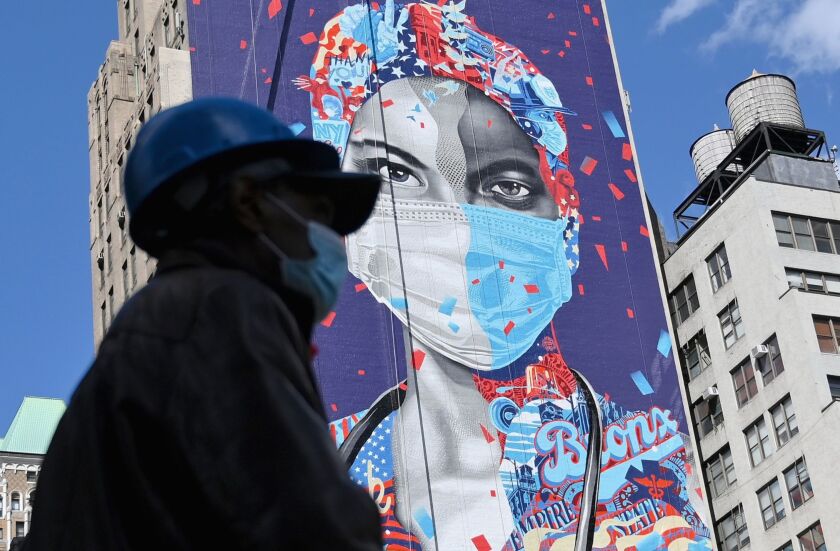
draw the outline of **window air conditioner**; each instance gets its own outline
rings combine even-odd
[[[769,349],[767,345],[761,344],[763,345],[758,345],[752,348],[751,353],[750,352],[751,357],[755,359],[763,357],[769,353]]]
[[[713,396],[717,396],[719,395],[719,391],[716,385],[712,385],[703,391],[702,396],[704,400],[707,400]]]

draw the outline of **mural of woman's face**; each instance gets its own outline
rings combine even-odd
[[[413,77],[389,82],[363,104],[356,115],[344,159],[346,170],[379,172],[384,181],[383,192],[394,194],[395,198],[471,204],[513,211],[522,214],[549,219],[558,218],[558,209],[540,176],[538,155],[531,140],[504,109],[486,95],[463,82],[437,77]]]

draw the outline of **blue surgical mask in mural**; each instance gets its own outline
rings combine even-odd
[[[571,273],[562,236],[568,224],[565,219],[548,220],[483,206],[410,200],[394,200],[385,195],[366,226],[348,238],[350,270],[368,286],[376,299],[388,305],[397,317],[408,325],[418,340],[443,355],[471,368],[485,370],[505,367],[523,355],[549,323],[559,307],[571,298]]]

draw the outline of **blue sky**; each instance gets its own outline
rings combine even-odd
[[[88,219],[89,184],[86,115],[86,94],[110,40],[116,37],[116,2],[55,2],[47,8],[39,2],[16,3],[14,17],[20,24],[6,25],[0,36],[0,65],[6,78],[0,92],[0,188],[6,193],[0,201],[0,255],[4,267],[0,289],[0,369],[4,375],[0,393],[0,435],[5,431],[24,395],[68,398],[93,357]],[[729,123],[723,99],[730,88],[754,70],[785,73],[795,77],[807,125],[826,131],[831,144],[840,142],[840,93],[840,33],[840,9],[833,0],[607,0],[623,80],[632,100],[631,120],[646,188],[668,231],[673,233],[670,212],[696,184],[688,149],[692,142],[716,123],[725,128]]]

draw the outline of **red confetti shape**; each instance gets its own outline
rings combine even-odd
[[[538,294],[540,291],[538,285],[534,284],[525,284],[524,286],[526,293],[531,294]]]
[[[272,83],[272,79],[273,78],[269,77],[264,80],[265,85],[266,84],[270,84]]]
[[[189,49],[190,52],[194,53],[196,50],[197,49],[193,46],[192,45]]]
[[[496,497],[496,491],[494,490],[490,490],[490,496],[492,497]]]
[[[575,37],[579,34],[575,31],[570,31],[568,32],[569,36]]]
[[[592,17],[592,22],[593,26],[598,27],[600,26],[600,22],[598,17]]]
[[[583,10],[585,14],[590,15],[591,13],[591,8],[589,4],[584,4],[583,6]]]
[[[403,382],[402,381],[399,386],[400,389],[405,391],[408,388],[407,383]]]
[[[490,128],[492,127],[493,121],[490,119],[488,119],[487,122],[487,127]]]
[[[632,159],[632,151],[631,147],[629,143],[624,143],[622,146],[622,158],[627,161],[633,160]]]
[[[248,45],[248,42],[245,40],[241,40],[240,43],[240,49],[246,49]]]
[[[633,319],[635,316],[635,314],[633,310],[629,308],[627,308],[626,311],[628,318]]]
[[[566,54],[565,51],[559,51],[557,55],[561,57],[561,58],[565,57]]]
[[[375,11],[379,11],[380,9],[379,3],[377,2],[372,2],[371,5],[373,10]]]
[[[388,99],[382,102],[382,107],[385,108],[392,106],[394,103],[395,102],[391,99]]]
[[[426,353],[421,350],[414,350],[412,357],[412,365],[415,370],[419,371],[426,357]]]
[[[308,45],[313,43],[317,41],[317,37],[316,36],[313,32],[310,32],[305,34],[300,37],[300,41],[305,45]]]
[[[549,12],[548,16],[547,14],[547,19],[551,20],[555,19],[556,16],[555,15],[553,12]]]
[[[621,243],[621,247],[623,252],[627,252],[628,250],[628,245],[626,241],[622,241]]]
[[[487,443],[491,443],[495,441],[494,437],[492,435],[488,430],[483,424],[480,424],[481,429],[483,433],[485,439]]]
[[[267,69],[265,68],[261,68],[261,72],[262,74],[266,74],[267,73]]]
[[[201,4],[201,0],[192,0],[193,5],[199,5]]]
[[[585,289],[583,284],[578,284],[578,289],[579,295],[584,296],[585,294]]]
[[[366,285],[363,283],[359,283],[355,285],[355,290],[357,293],[360,292],[364,291],[366,289]]]
[[[504,269],[505,264],[504,260],[500,260],[498,263],[500,269]]]
[[[591,175],[598,163],[597,160],[587,156],[582,163],[580,167],[580,171],[588,176],[592,176]]]
[[[337,404],[333,403],[330,406],[332,411],[335,412],[339,411],[338,410]]]
[[[592,218],[593,221],[599,222],[603,219],[602,218],[601,216],[593,215]]]
[[[420,127],[421,129],[425,129],[425,124],[422,120],[420,123]]]
[[[571,42],[569,40],[565,40],[564,43],[564,44],[566,48],[570,48],[571,46]]]
[[[512,330],[515,327],[515,323],[513,321],[509,321],[505,327],[504,330],[505,335],[509,335]]]
[[[592,86],[593,86],[593,80],[591,76],[587,76],[585,79],[587,85]]]
[[[315,13],[315,9],[313,8],[309,8],[309,16],[312,17]]]
[[[628,179],[633,183],[637,183],[637,178],[634,171],[631,169],[626,169],[624,172]]]
[[[492,548],[484,535],[478,535],[480,536],[473,537],[471,541],[472,541],[478,551],[491,551]]]
[[[357,372],[358,375],[360,376],[364,376],[366,373],[364,369],[359,369]]]
[[[703,497],[703,493],[701,488],[695,488],[695,490],[698,495],[702,500]]]
[[[640,227],[640,234],[645,237],[649,237],[649,232],[647,228],[643,225],[641,226]]]
[[[584,124],[586,123],[582,124],[582,127],[584,130],[591,131],[593,127],[589,124]]]
[[[617,200],[622,200],[625,196],[623,192],[614,184],[609,182],[608,186],[614,196]]]
[[[474,285],[476,285],[480,283],[480,279],[475,279],[470,282]]]
[[[533,311],[533,310],[530,306],[527,310],[527,311],[530,315]]]
[[[515,276],[511,275],[513,276],[510,276],[509,281],[511,283],[513,283],[515,279]]]
[[[281,0],[271,0],[268,6],[268,11],[269,19],[273,19],[279,12],[282,8],[282,4]]]
[[[607,260],[605,246],[602,244],[596,244],[595,247],[598,254],[602,262],[607,270],[609,270],[608,262]]]
[[[321,321],[321,325],[325,327],[331,327],[336,317],[336,312],[332,311]]]
[[[548,49],[543,49],[542,48],[541,53],[544,55],[548,54],[551,51]]]

